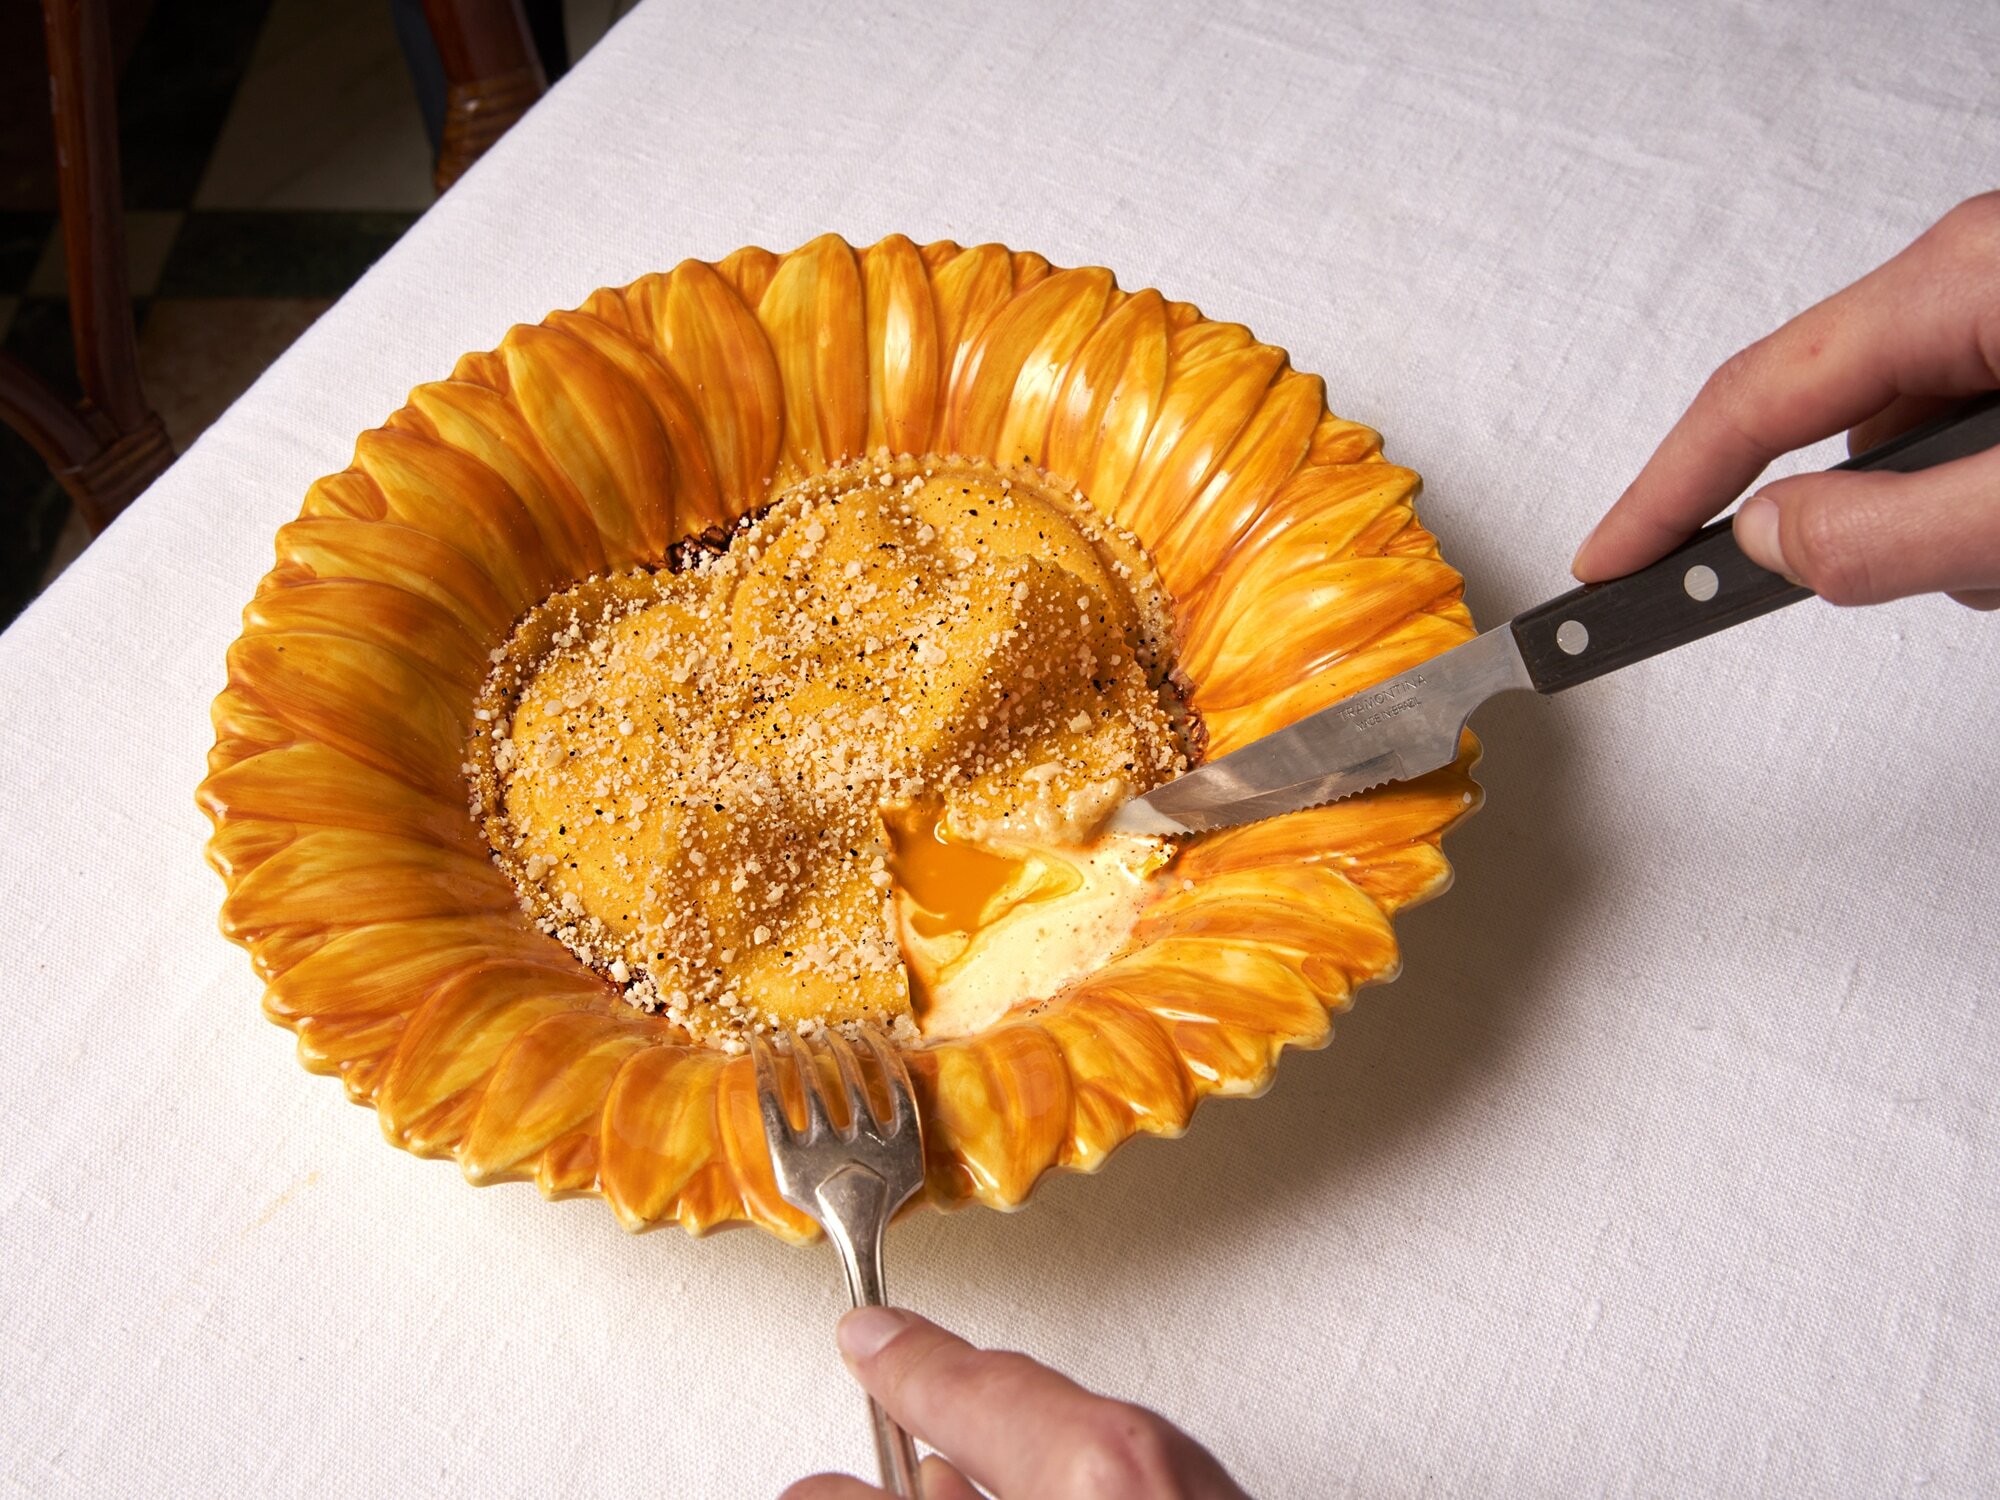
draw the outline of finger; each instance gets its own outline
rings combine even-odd
[[[1905,396],[1896,397],[1885,409],[1851,427],[1848,433],[1847,446],[1850,457],[1859,455],[1932,419],[1954,404],[1951,398],[1938,396]]]
[[[1796,476],[1769,484],[1739,510],[1734,528],[1739,543],[1752,560],[1803,583],[1836,604],[1869,604],[1929,591],[1982,594],[2000,589],[2000,450],[1989,451],[1916,473],[1832,472]]]
[[[2000,259],[2000,194],[1988,194],[1961,204],[1896,257],[1727,361],[1709,380],[1640,473],[1581,547],[1571,568],[1585,582],[1620,576],[1657,559],[1750,484],[1772,458],[1883,413],[1900,394],[1952,397],[2000,386],[2000,359],[1992,268]]]
[[[840,1327],[840,1346],[861,1384],[913,1435],[945,1454],[962,1474],[1004,1500],[1120,1500],[1144,1496],[1165,1500],[1242,1500],[1242,1493],[1205,1449],[1152,1412],[1095,1395],[1022,1354],[982,1351],[910,1312],[869,1307],[847,1315]]]
[[[851,1476],[836,1474],[819,1474],[797,1481],[782,1492],[778,1500],[893,1500],[887,1492],[863,1482]]]
[[[797,1481],[783,1492],[778,1500],[884,1500],[888,1493],[846,1474],[820,1474]],[[923,1500],[982,1500],[972,1485],[943,1459],[930,1454],[919,1465],[919,1493]]]
[[[924,1500],[982,1500],[974,1486],[946,1461],[936,1455],[929,1455],[921,1463],[919,1472],[920,1492]]]

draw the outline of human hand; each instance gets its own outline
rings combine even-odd
[[[1571,567],[1585,583],[1623,576],[1661,557],[1748,486],[1774,457],[1847,428],[1850,453],[1858,453],[1929,418],[1956,399],[2000,387],[2000,192],[1962,202],[1892,260],[1729,359],[1713,374],[1641,472],[1585,541]],[[1938,590],[1976,609],[2000,608],[2000,448],[1915,473],[1829,471],[1773,481],[1744,503],[1734,521],[1735,538],[1748,557],[1839,604],[1871,603]]]
[[[1093,1394],[1022,1354],[982,1351],[911,1312],[887,1308],[863,1308],[846,1315],[839,1326],[839,1345],[855,1377],[905,1429],[946,1457],[931,1456],[921,1466],[923,1500],[976,1500],[975,1483],[1002,1500],[1248,1500],[1213,1457],[1194,1440],[1149,1410]],[[845,1475],[817,1475],[790,1486],[780,1500],[881,1500],[886,1492]]]

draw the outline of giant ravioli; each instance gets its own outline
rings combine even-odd
[[[480,684],[516,621],[554,592],[605,573],[662,565],[677,542],[728,525],[784,488],[872,453],[951,455],[1048,471],[1141,541],[1171,596],[1182,670],[1216,756],[1471,638],[1460,582],[1414,514],[1418,476],[1384,460],[1375,431],[1329,413],[1322,384],[1245,330],[1148,290],[1127,294],[1104,268],[1059,269],[1033,253],[890,238],[860,251],[828,235],[783,256],[753,248],[604,291],[461,361],[358,442],[351,466],[312,485],[231,646],[200,803],[215,824],[208,857],[227,883],[222,929],[250,949],[271,1018],[295,1031],[306,1067],[337,1076],[398,1146],[456,1160],[472,1182],[530,1178],[549,1196],[598,1193],[633,1230],[672,1220],[696,1232],[744,1221],[799,1242],[817,1231],[777,1196],[763,1142],[750,1061],[692,1043],[663,1018],[636,1010],[526,916],[467,807],[464,764]],[[907,1061],[926,1124],[927,1201],[1017,1206],[1051,1168],[1092,1169],[1135,1133],[1177,1134],[1203,1096],[1260,1092],[1286,1046],[1320,1046],[1356,988],[1398,970],[1391,915],[1449,883],[1440,837],[1477,803],[1470,734],[1455,765],[1417,780],[1189,844],[1123,953],[1037,1014],[909,1050]]]

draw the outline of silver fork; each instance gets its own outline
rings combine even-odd
[[[849,1042],[829,1029],[820,1032],[843,1086],[846,1126],[836,1130],[813,1049],[794,1033],[785,1032],[786,1051],[795,1061],[805,1100],[808,1121],[803,1132],[792,1127],[781,1090],[779,1068],[770,1045],[759,1035],[751,1041],[762,1118],[777,1185],[785,1200],[817,1220],[839,1253],[854,1306],[883,1305],[882,1238],[890,1216],[922,1186],[924,1172],[920,1122],[905,1069],[893,1046],[874,1028],[863,1028],[862,1037],[886,1081],[892,1107],[886,1121],[876,1111],[865,1086],[859,1060]],[[872,1427],[882,1485],[899,1497],[917,1497],[916,1456],[911,1437],[870,1397]]]

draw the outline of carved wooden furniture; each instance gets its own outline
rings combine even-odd
[[[424,0],[423,10],[443,67],[447,89],[442,139],[434,174],[434,184],[441,194],[536,102],[548,86],[520,0]]]
[[[128,280],[115,107],[116,79],[103,0],[43,0],[72,329],[82,401],[73,406],[20,361],[0,351],[0,416],[37,448],[95,535],[173,461],[175,455],[160,419],[147,403],[140,383]]]

